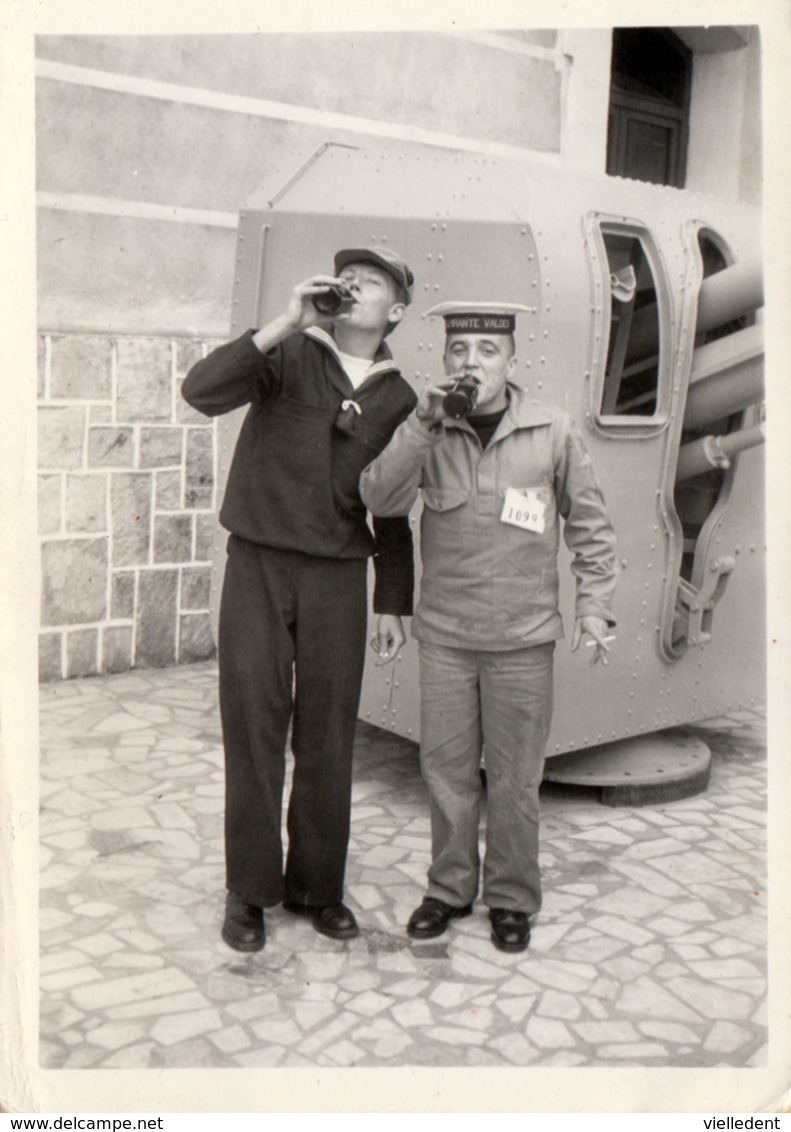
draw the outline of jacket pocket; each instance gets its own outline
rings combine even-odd
[[[470,508],[466,506],[470,492],[466,487],[444,488],[423,485],[422,492],[424,506],[421,520],[423,576],[435,573],[443,577],[447,574],[449,563],[453,563],[453,569],[463,568],[461,562],[464,548],[474,544],[470,527]]]
[[[461,506],[466,502],[469,496],[469,489],[463,488],[442,488],[431,486],[423,486],[423,503],[431,510],[437,512],[445,512],[452,511]]]

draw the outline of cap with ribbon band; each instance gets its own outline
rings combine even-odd
[[[521,304],[471,301],[446,301],[435,306],[426,312],[426,316],[442,316],[445,322],[446,333],[503,334],[514,334],[516,315],[520,313],[535,313],[536,309]]]

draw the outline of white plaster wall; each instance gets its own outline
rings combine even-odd
[[[739,193],[740,199],[760,204],[763,188],[763,166],[762,137],[763,105],[761,87],[761,52],[759,39],[756,32],[746,51],[746,84],[741,144],[740,189]]]
[[[573,169],[597,173],[606,172],[606,156],[612,36],[610,28],[589,30],[566,30],[561,33],[561,47],[566,62],[565,75],[561,152],[563,164]]]
[[[560,162],[565,86],[578,65],[586,72],[573,86],[573,105],[580,106],[596,58],[582,36],[571,60],[561,56],[555,31],[537,33],[420,33],[229,36],[59,36],[38,38],[37,116],[39,216],[39,323],[45,329],[212,335],[227,334],[236,214],[281,159],[293,168],[326,141],[374,147],[383,152],[452,148],[491,154],[527,152],[554,163]],[[585,134],[585,161],[592,161],[594,138]]]
[[[696,54],[694,60],[687,171],[687,187],[729,199],[758,203],[760,199],[760,131],[759,47],[756,35],[743,49],[727,52]]]

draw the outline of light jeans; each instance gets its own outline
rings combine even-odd
[[[429,792],[432,838],[432,857],[427,894],[459,908],[472,902],[478,894],[480,865],[479,844],[479,814],[482,790],[479,769],[484,748],[487,783],[487,814],[482,898],[488,908],[503,908],[533,914],[542,904],[538,856],[539,834],[539,791],[544,767],[544,752],[552,715],[554,642],[516,650],[483,652],[420,642],[421,720],[421,770]]]

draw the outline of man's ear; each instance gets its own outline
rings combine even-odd
[[[402,302],[396,302],[391,307],[388,313],[388,321],[392,323],[397,323],[401,321],[406,311],[406,305]]]
[[[506,377],[510,378],[514,372],[517,366],[517,359],[516,355],[512,355],[509,361]]]

